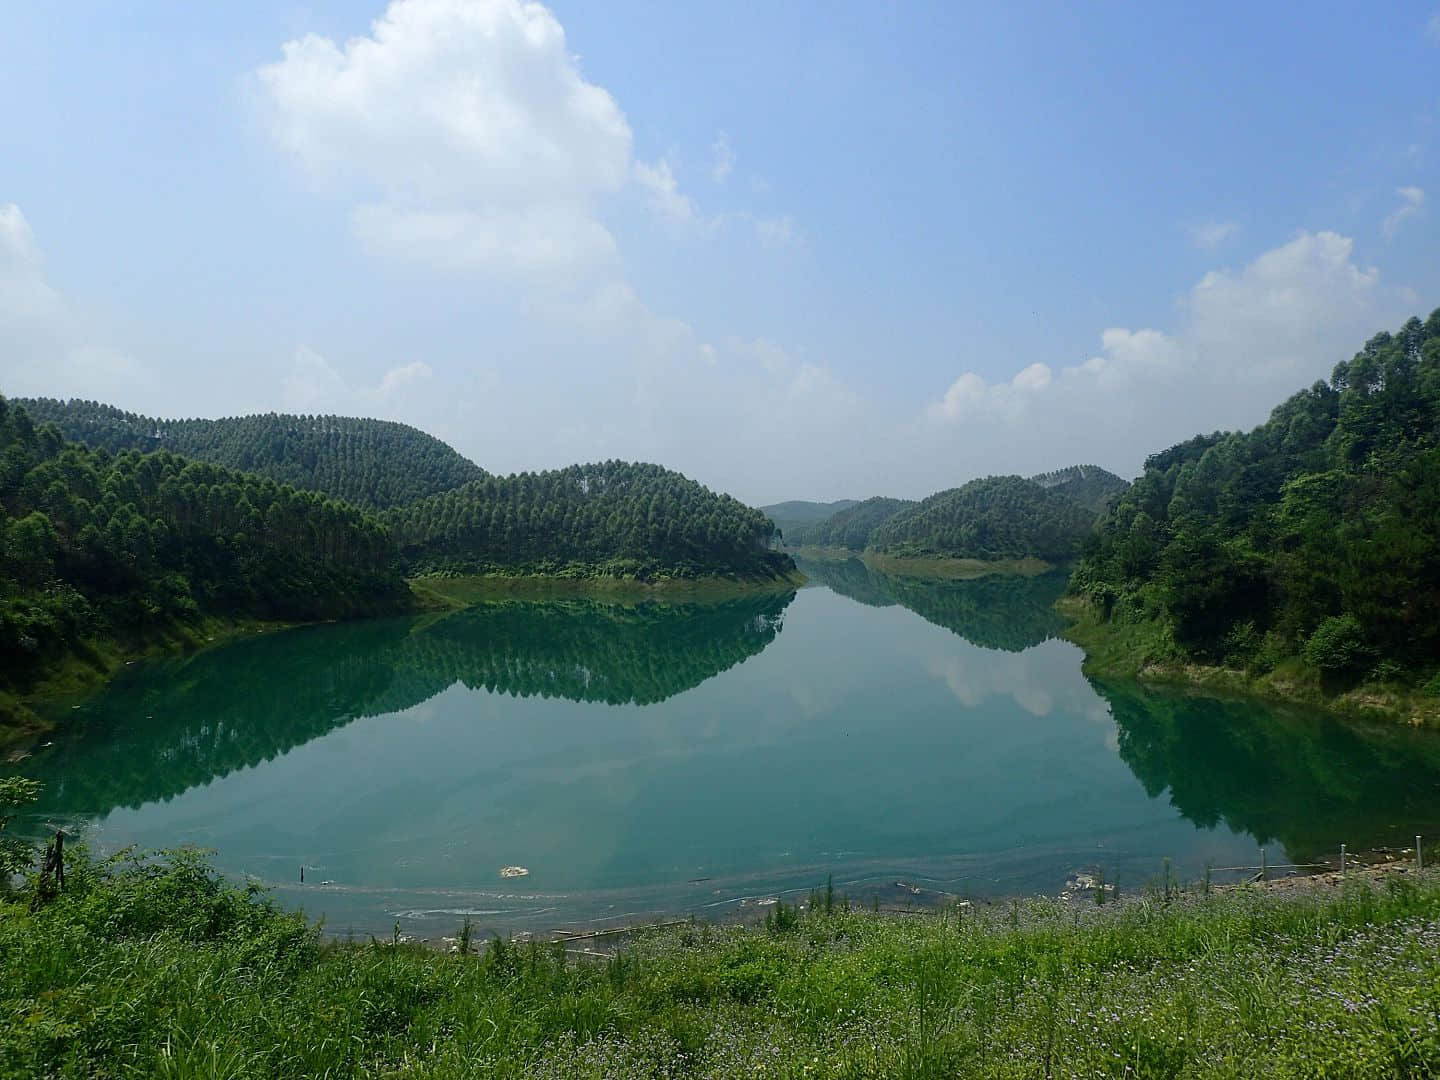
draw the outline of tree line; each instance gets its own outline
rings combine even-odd
[[[1331,377],[1291,396],[1252,432],[1200,435],[1147,458],[1143,475],[1117,501],[1086,548],[1071,585],[1109,621],[1153,626],[1153,653],[1267,672],[1295,655],[1331,678],[1421,679],[1434,677],[1440,658],[1440,312],[1439,308],[1424,321],[1412,317],[1396,333],[1377,333],[1352,359],[1336,364]]]

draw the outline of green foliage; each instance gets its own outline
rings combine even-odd
[[[486,478],[386,513],[385,518],[405,557],[416,569],[619,577],[645,580],[727,574],[775,577],[794,569],[789,557],[771,549],[776,527],[764,514],[660,466],[613,461],[544,472]]]
[[[820,521],[789,529],[784,537],[791,546],[842,548],[862,552],[869,544],[872,532],[896,514],[915,505],[914,501],[881,497],[874,497],[847,507]]]
[[[1064,495],[1018,476],[987,477],[934,495],[888,519],[870,535],[870,549],[894,556],[938,556],[990,560],[1030,557],[1062,562],[1079,555],[1081,545],[1092,529],[1095,515]]]
[[[189,460],[167,452],[111,454],[65,442],[53,424],[36,428],[25,411],[0,398],[0,533],[4,546],[0,566],[0,684],[21,688],[49,661],[79,649],[83,639],[135,632],[205,612],[297,619],[322,618],[397,609],[407,595],[396,566],[397,554],[382,524],[359,510],[312,492],[299,492],[263,478]]]
[[[1275,409],[1266,423],[1250,432],[1198,436],[1147,459],[1144,475],[1116,499],[1078,565],[1070,588],[1093,601],[1105,617],[1128,611],[1152,611],[1168,626],[1185,659],[1237,659],[1272,666],[1280,655],[1303,655],[1311,666],[1330,674],[1363,672],[1378,655],[1400,672],[1428,672],[1440,649],[1440,318],[1438,311],[1425,322],[1411,318],[1397,334],[1379,333],[1351,360],[1337,365],[1331,379],[1294,395]]]
[[[786,910],[784,930],[690,925],[641,936],[612,959],[567,958],[560,947],[495,940],[478,955],[437,953],[396,940],[324,945],[304,922],[217,878],[191,853],[96,864],[73,859],[65,893],[38,911],[0,903],[0,1069],[6,1075],[547,1077],[610,1076],[805,1077],[1122,1075],[1140,1077],[1423,1076],[1440,1069],[1436,987],[1440,982],[1440,883],[1430,876],[1373,887],[1357,880],[1338,892],[1216,892],[1088,905],[1041,901],[944,917],[900,919],[855,912]]]
[[[1327,617],[1311,635],[1303,648],[1302,655],[1308,664],[1327,674],[1352,674],[1366,666],[1373,656],[1373,652],[1366,643],[1364,628],[1352,614]]]
[[[1128,482],[1096,465],[1077,465],[1030,477],[1032,481],[1043,487],[1063,495],[1094,513],[1103,513],[1119,495],[1129,487]]]
[[[10,877],[29,869],[35,861],[35,853],[30,844],[4,834],[17,811],[37,801],[41,788],[39,782],[23,777],[13,776],[0,779],[0,896],[7,889]]]
[[[55,422],[65,438],[111,452],[168,450],[188,458],[257,474],[302,490],[315,490],[364,508],[379,509],[403,505],[484,477],[486,472],[436,438],[407,425],[386,421],[333,416],[269,414],[217,419],[164,420],[137,415],[89,400],[16,399],[38,423]]]

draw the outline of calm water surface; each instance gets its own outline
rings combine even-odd
[[[807,566],[815,584],[791,595],[683,605],[567,601],[490,603],[444,617],[298,629],[136,671],[78,710],[22,770],[48,785],[29,826],[80,824],[97,847],[206,845],[223,871],[274,886],[281,900],[325,917],[331,931],[449,933],[467,912],[484,931],[619,923],[663,913],[745,914],[767,898],[833,880],[856,899],[907,895],[896,883],[976,897],[1059,890],[1073,873],[1101,869],[1122,887],[1140,888],[1169,859],[1182,877],[1257,860],[1263,842],[1272,861],[1306,861],[1339,845],[1407,844],[1417,831],[1440,837],[1440,739],[1390,728],[1366,731],[1307,714],[1146,692],[1131,684],[1094,684],[1081,675],[1079,649],[1053,638],[1062,576],[941,583],[891,578],[851,563]],[[527,877],[501,878],[505,866],[526,866]]]

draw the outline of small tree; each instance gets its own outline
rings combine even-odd
[[[1373,658],[1373,651],[1366,642],[1364,628],[1352,614],[1328,617],[1317,628],[1305,644],[1302,655],[1306,662],[1326,674],[1340,674],[1353,673],[1367,666]]]

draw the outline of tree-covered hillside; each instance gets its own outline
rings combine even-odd
[[[1424,322],[1412,317],[1397,333],[1376,334],[1352,360],[1336,365],[1332,377],[1296,394],[1275,409],[1266,423],[1250,432],[1199,436],[1147,459],[1144,475],[1116,502],[1078,567],[1071,589],[1093,601],[1100,616],[1120,624],[1153,623],[1148,658],[1220,662],[1264,673],[1290,655],[1333,678],[1431,678],[1440,664],[1440,313],[1438,309]]]
[[[856,505],[857,500],[843,499],[828,503],[794,500],[759,507],[776,525],[786,538],[792,529],[825,520],[836,513]]]
[[[843,548],[860,552],[866,548],[875,529],[901,511],[916,505],[913,501],[883,497],[873,497],[844,509],[820,521],[789,530],[785,533],[785,541],[791,546]]]
[[[657,578],[732,574],[772,576],[794,570],[790,557],[770,549],[776,526],[762,513],[660,466],[612,461],[551,471],[486,478],[385,514],[403,555],[414,569]]]
[[[1118,495],[1129,487],[1128,482],[1096,465],[1077,465],[1030,477],[1032,481],[1043,487],[1066,496],[1096,514],[1103,513],[1113,502]]]
[[[980,478],[958,488],[940,492],[899,513],[880,525],[870,537],[871,550],[895,556],[937,556],[991,560],[1030,557],[1056,562],[1075,557],[1092,527],[1094,516],[1071,499],[1018,476]]]
[[[403,505],[484,477],[487,473],[440,440],[412,427],[395,422],[334,416],[255,415],[218,419],[165,420],[142,416],[89,400],[17,399],[37,423],[55,422],[67,439],[112,452],[168,450],[193,459],[265,476],[293,487],[323,492],[364,508],[379,509]]]
[[[136,633],[202,613],[297,619],[324,618],[398,609],[409,595],[395,567],[396,553],[382,524],[363,512],[314,492],[299,492],[271,480],[189,460],[167,452],[113,454],[66,442],[54,424],[37,428],[25,410],[0,399],[0,657],[0,683],[19,690],[48,661],[81,648],[88,639]]]

